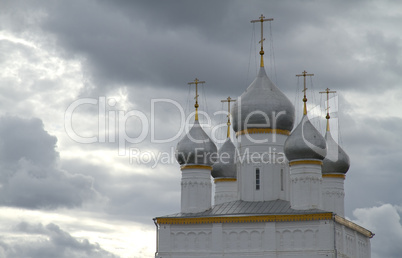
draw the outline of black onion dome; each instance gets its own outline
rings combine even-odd
[[[232,111],[233,123],[233,128],[235,132],[241,131],[250,128],[263,128],[280,129],[290,131],[293,129],[295,116],[295,109],[293,105],[290,101],[277,87],[268,77],[263,66],[261,67],[257,77],[250,85],[244,93],[239,97],[238,101],[234,102]]]
[[[289,161],[298,160],[315,160],[313,159],[323,160],[327,152],[325,139],[311,123],[306,114],[304,116],[299,124],[290,135],[285,142],[284,147],[284,151],[286,156]]]
[[[236,152],[236,148],[230,138],[227,138],[227,139],[224,143],[220,149],[218,153],[218,158],[217,162],[213,165],[212,176],[215,178],[235,178],[237,177],[236,170],[235,158]]]
[[[339,173],[346,174],[349,169],[350,165],[350,161],[349,157],[346,153],[335,141],[331,135],[330,131],[326,131],[325,139],[327,144],[327,150],[328,148],[327,154],[324,160],[323,159],[322,173],[324,174]]]
[[[181,139],[177,145],[176,152],[176,159],[180,165],[204,165],[211,166],[215,163],[217,154],[217,147],[205,132],[197,120],[193,126],[185,136]]]

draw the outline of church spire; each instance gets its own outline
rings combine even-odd
[[[306,76],[314,76],[314,74],[307,74],[307,72],[305,71],[303,71],[302,74],[295,75],[298,77],[303,76],[304,78],[304,90],[303,88],[304,95],[303,99],[304,105],[303,115],[307,115],[307,111],[306,102],[307,102],[306,93],[307,88],[306,87]]]
[[[198,78],[195,78],[194,82],[190,82],[187,84],[191,85],[194,84],[196,88],[195,103],[194,108],[195,106],[195,121],[198,121],[198,106],[199,108],[198,99],[199,95],[198,94],[198,84],[201,83],[205,83],[205,81],[199,81]]]
[[[265,19],[265,15],[264,17],[262,13],[258,20],[252,20],[251,23],[260,22],[261,22],[261,40],[259,42],[261,45],[260,55],[261,55],[260,67],[264,67],[264,62],[263,57],[264,53],[263,46],[263,41],[266,39],[263,36],[263,22],[266,21],[273,21],[273,18]]]
[[[230,138],[230,124],[231,126],[230,117],[230,102],[234,102],[237,101],[233,99],[229,96],[226,100],[221,100],[222,103],[227,102],[228,104],[228,113],[227,118],[228,116],[227,127],[227,138]]]
[[[327,95],[327,108],[326,106],[327,113],[326,117],[327,121],[327,124],[326,131],[330,132],[328,131],[330,131],[329,122],[330,117],[329,112],[330,107],[329,106],[329,93],[336,93],[336,91],[330,91],[330,90],[328,87],[325,91],[321,92],[318,92],[321,94],[326,93]]]

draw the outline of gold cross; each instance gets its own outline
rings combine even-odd
[[[189,82],[188,84],[190,85],[195,84],[196,88],[196,95],[194,99],[196,100],[195,104],[194,106],[196,110],[195,117],[195,121],[198,121],[198,106],[199,108],[198,99],[198,84],[200,83],[202,84],[206,82],[204,81],[199,81],[198,78],[195,78],[194,82]]]
[[[330,130],[329,127],[329,121],[330,117],[329,112],[330,107],[329,106],[329,93],[336,93],[336,91],[330,91],[330,90],[328,87],[325,91],[321,92],[318,92],[321,94],[326,93],[327,95],[327,109],[326,107],[327,113],[326,117],[327,121],[327,126],[326,130],[328,131]]]
[[[266,21],[273,21],[273,18],[265,19],[265,15],[264,17],[262,13],[258,20],[252,20],[251,23],[260,22],[261,22],[261,40],[258,42],[261,43],[261,47],[260,54],[261,56],[260,67],[264,67],[263,54],[264,56],[263,45],[263,41],[266,39],[263,36],[263,22]]]
[[[304,78],[304,90],[303,88],[304,96],[303,100],[304,104],[304,108],[303,113],[305,115],[307,115],[307,111],[306,104],[307,100],[306,95],[307,88],[306,87],[306,76],[314,76],[314,74],[309,74],[305,71],[303,71],[302,74],[296,75],[298,77],[303,76]]]
[[[229,96],[226,100],[221,100],[221,102],[228,102],[228,116],[227,114],[228,119],[227,126],[228,126],[227,131],[227,138],[231,137],[230,136],[230,124],[231,126],[230,117],[230,102],[234,102],[237,101],[233,99]]]

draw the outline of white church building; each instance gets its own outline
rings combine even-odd
[[[227,139],[218,152],[216,145],[205,132],[198,121],[198,92],[196,96],[196,112],[194,125],[177,144],[177,159],[181,167],[181,209],[179,213],[154,218],[157,229],[157,248],[155,257],[160,258],[198,257],[227,258],[259,257],[274,258],[333,258],[337,257],[360,258],[371,258],[370,240],[374,234],[368,230],[344,218],[344,180],[349,167],[349,157],[332,137],[329,125],[329,110],[327,114],[327,127],[325,137],[320,133],[309,120],[305,84],[303,116],[301,121],[295,121],[295,108],[289,99],[268,77],[264,68],[262,39],[261,44],[261,65],[257,76],[244,92],[233,104],[232,113],[232,124],[228,121],[236,134],[237,146],[230,140],[229,127]],[[263,22],[269,20],[262,16],[256,21],[261,22],[261,32]],[[306,77],[310,75],[304,72],[300,76]],[[214,197],[212,188],[215,183]],[[196,86],[200,82],[196,79]]]

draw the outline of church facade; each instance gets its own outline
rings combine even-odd
[[[234,103],[232,113],[232,124],[228,119],[228,132],[226,141],[219,150],[202,128],[198,120],[198,94],[196,94],[196,114],[193,126],[177,145],[177,159],[181,167],[181,211],[175,214],[153,218],[157,227],[157,248],[155,257],[160,258],[197,257],[231,258],[252,257],[298,258],[349,257],[369,258],[371,254],[370,240],[373,236],[372,232],[344,218],[344,182],[350,163],[348,156],[332,137],[329,125],[329,110],[327,114],[327,129],[324,137],[308,119],[306,87],[304,91],[304,109],[302,118],[295,127],[295,108],[284,93],[270,80],[265,71],[263,59],[263,46],[261,45],[261,63],[258,75],[245,91]],[[237,142],[236,147],[230,139],[230,125],[236,133]],[[213,197],[211,176],[215,185],[215,192]],[[261,16],[259,20],[262,26],[265,17]],[[299,76],[310,76],[305,71]],[[196,78],[195,85],[200,82]],[[228,97],[229,109],[231,101]],[[212,206],[212,197],[215,201]]]

